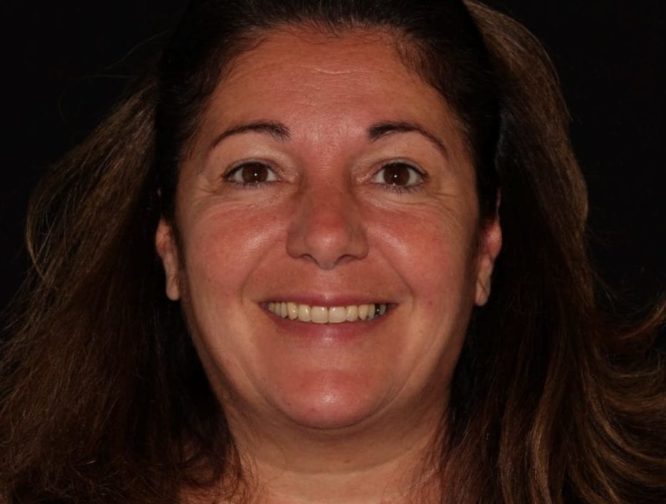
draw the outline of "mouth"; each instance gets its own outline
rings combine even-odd
[[[272,313],[281,318],[308,323],[321,324],[337,324],[347,322],[369,321],[383,316],[391,309],[391,305],[387,303],[376,303],[341,306],[322,306],[310,305],[286,301],[273,301],[265,304],[265,308]]]

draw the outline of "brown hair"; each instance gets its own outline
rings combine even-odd
[[[210,93],[230,61],[270,28],[287,23],[314,23],[321,29],[340,31],[350,27],[387,27],[405,42],[404,60],[438,89],[460,117],[476,164],[480,205],[486,217],[495,214],[497,189],[501,190],[500,216],[503,232],[503,251],[496,264],[490,303],[475,313],[456,371],[437,464],[441,466],[443,496],[450,502],[527,502],[654,503],[666,501],[666,413],[663,357],[654,347],[655,331],[666,315],[663,306],[637,328],[611,327],[598,308],[594,296],[598,287],[585,250],[586,192],[568,140],[568,117],[553,70],[541,47],[521,25],[473,1],[366,1],[246,0],[234,2],[193,1],[160,64],[93,134],[47,175],[32,200],[26,238],[34,266],[19,295],[0,362],[0,497],[10,502],[176,502],[183,487],[202,488],[221,479],[241,483],[242,476],[231,436],[187,335],[179,308],[163,296],[163,273],[154,251],[153,234],[160,216],[171,217],[179,164]]]

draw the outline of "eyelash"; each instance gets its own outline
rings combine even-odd
[[[427,173],[407,162],[401,161],[393,161],[385,164],[378,170],[372,178],[373,182],[377,178],[381,176],[382,172],[388,168],[398,166],[408,168],[410,172],[409,179],[414,174],[420,178],[420,180],[409,185],[400,185],[392,183],[380,182],[374,182],[379,185],[386,186],[386,189],[398,193],[412,192],[421,189],[421,186],[427,181],[428,177]]]
[[[384,186],[388,190],[398,193],[412,192],[418,190],[427,180],[427,174],[409,163],[402,161],[393,161],[385,164],[374,174],[371,180],[378,185]],[[223,175],[223,179],[229,183],[244,189],[252,189],[257,188],[266,184],[278,181],[277,173],[268,164],[258,161],[246,161],[234,166]],[[414,174],[421,179],[416,182],[412,182],[407,185],[401,185],[393,183],[381,182],[375,181],[386,169],[397,166],[405,167],[410,171],[409,178],[410,180]],[[250,182],[233,180],[236,175],[242,175],[242,169],[253,167],[269,170],[267,176],[268,180],[262,180]]]
[[[245,161],[230,168],[223,176],[224,181],[239,187],[240,188],[254,189],[269,183],[276,182],[278,179],[276,172],[268,164],[258,161]],[[234,176],[238,175],[242,175],[242,170],[251,167],[258,167],[262,169],[265,169],[269,172],[268,177],[270,179],[272,176],[272,180],[264,180],[250,182],[233,180]]]

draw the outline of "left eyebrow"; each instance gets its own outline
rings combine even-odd
[[[447,147],[439,138],[418,124],[410,122],[401,121],[397,122],[386,121],[373,124],[368,130],[368,136],[371,141],[375,141],[382,137],[390,134],[415,132],[423,136],[428,140],[448,159],[449,156]]]

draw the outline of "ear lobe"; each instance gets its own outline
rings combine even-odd
[[[502,243],[502,234],[498,216],[484,227],[481,233],[478,254],[478,265],[476,282],[475,303],[478,307],[485,305],[490,295],[492,271],[497,257],[501,249]]]
[[[162,261],[162,264],[165,272],[166,284],[165,288],[167,297],[173,301],[180,299],[180,294],[179,275],[180,265],[175,237],[173,228],[163,217],[159,222],[156,232],[155,239],[155,244],[156,250]]]

